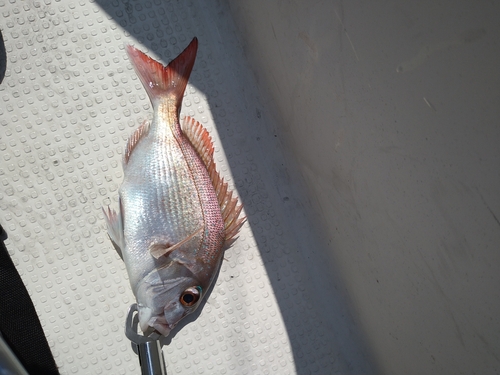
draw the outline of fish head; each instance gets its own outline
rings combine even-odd
[[[199,306],[211,282],[196,277],[186,266],[179,262],[173,261],[165,267],[156,270],[152,272],[143,279],[138,288],[136,294],[138,302],[139,324],[143,333],[150,327],[154,329],[166,337],[174,327],[186,316],[194,312]]]

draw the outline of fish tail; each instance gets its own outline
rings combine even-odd
[[[127,52],[134,68],[149,96],[153,104],[161,97],[172,96],[176,99],[177,108],[180,108],[185,89],[195,61],[198,44],[196,36],[185,49],[173,60],[166,66],[165,66],[149,57],[141,51],[130,45],[127,46]]]

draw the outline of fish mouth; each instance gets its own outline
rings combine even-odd
[[[170,323],[169,325],[165,318],[166,317],[158,316],[150,319],[149,324],[149,326],[153,328],[164,336],[168,336],[168,335],[175,325],[171,324]]]
[[[146,331],[150,328],[152,328],[159,332],[160,334],[164,336],[168,336],[168,335],[175,325],[171,324],[168,324],[168,323],[164,317],[160,316],[154,316],[156,317],[151,317],[148,321],[140,323],[140,327],[143,332],[146,333]]]
[[[146,307],[141,307],[139,314],[139,325],[143,333],[147,332],[149,328],[152,328],[159,332],[162,336],[167,336],[173,328],[174,328],[175,324],[169,324],[164,316],[160,315],[153,316],[151,309]]]

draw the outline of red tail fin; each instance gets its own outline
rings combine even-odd
[[[178,108],[180,107],[186,86],[195,61],[198,44],[196,36],[186,48],[183,52],[182,52],[166,66],[154,60],[133,46],[127,45],[127,52],[134,68],[149,96],[151,101],[154,103],[158,97],[164,96],[168,94],[174,94],[177,100]]]

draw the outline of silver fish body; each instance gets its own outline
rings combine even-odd
[[[138,303],[140,324],[143,331],[150,327],[165,335],[184,317],[196,309],[210,286],[222,261],[224,247],[236,234],[244,219],[239,217],[241,208],[216,171],[213,161],[213,146],[207,131],[198,123],[188,117],[181,128],[179,118],[180,108],[185,87],[194,62],[198,42],[194,38],[190,45],[166,67],[148,57],[133,47],[128,47],[129,56],[153,104],[154,116],[151,124],[145,123],[129,139],[124,160],[124,180],[119,190],[120,212],[105,211],[110,238],[120,250],[127,269],[131,286]]]

